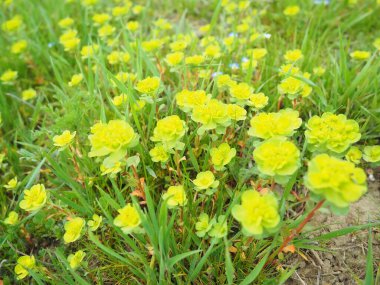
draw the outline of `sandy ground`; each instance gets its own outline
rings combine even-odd
[[[358,232],[336,238],[330,241],[325,247],[333,252],[309,251],[304,251],[306,259],[299,256],[290,263],[300,262],[299,267],[292,277],[286,284],[291,285],[301,284],[302,285],[316,284],[321,285],[348,285],[361,284],[360,280],[364,280],[365,274],[366,260],[368,240],[368,230]],[[369,183],[369,189],[363,198],[351,206],[350,213],[346,216],[336,216],[329,214],[318,212],[311,222],[312,226],[320,227],[322,225],[327,225],[319,233],[325,233],[346,227],[363,224],[380,220],[380,172],[376,171],[376,181]],[[374,267],[376,272],[380,263],[380,228],[374,228],[373,242],[374,258]]]

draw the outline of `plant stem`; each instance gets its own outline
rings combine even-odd
[[[281,245],[278,250],[273,253],[268,259],[268,260],[265,265],[267,265],[272,262],[272,261],[278,254],[282,252],[285,247],[300,233],[306,224],[310,221],[317,211],[317,210],[321,208],[325,201],[326,200],[322,200],[315,205],[315,206],[306,217],[292,233],[284,239]]]

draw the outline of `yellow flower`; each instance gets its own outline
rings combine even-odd
[[[71,78],[71,79],[68,84],[70,87],[77,86],[83,79],[83,74],[79,73],[80,74],[74,74]]]
[[[63,19],[61,19],[58,23],[58,25],[62,28],[67,28],[73,25],[74,21],[72,18],[68,17],[67,17]]]
[[[17,223],[19,219],[18,220],[19,216],[16,211],[12,211],[7,215],[9,216],[5,219],[4,220],[4,224],[13,225]]]
[[[137,31],[139,27],[139,23],[136,21],[129,21],[127,24],[127,29],[132,32],[136,31],[136,29]]]
[[[312,88],[307,84],[303,81],[294,77],[290,76],[290,77],[283,79],[278,87],[279,92],[282,94],[287,94],[289,98],[290,99],[294,99],[299,95],[301,95],[301,97],[305,97],[309,96],[312,90]]]
[[[278,212],[278,202],[274,194],[270,192],[262,195],[258,192],[254,190],[249,190],[244,192],[241,196],[241,204],[233,206],[232,210],[232,214],[235,219],[241,223],[243,229],[243,233],[248,236],[261,236],[265,231],[272,231],[276,228],[280,221],[280,216]]]
[[[89,220],[87,223],[88,226],[91,231],[96,231],[98,229],[102,222],[103,217],[95,214],[92,216],[92,220]]]
[[[363,159],[368,162],[375,163],[380,161],[380,145],[375,145],[373,146],[368,146],[364,147],[364,152]]]
[[[99,37],[103,38],[106,37],[111,36],[115,31],[117,29],[113,26],[109,24],[104,24],[103,26],[99,28],[98,33]]]
[[[299,74],[300,70],[299,68],[295,66],[291,63],[283,65],[280,68],[279,75],[283,76],[284,75],[295,75]]]
[[[269,98],[267,96],[266,97],[264,93],[260,92],[261,93],[255,93],[250,96],[249,101],[249,105],[257,109],[261,109],[265,107],[268,103]]]
[[[18,181],[17,176],[13,178],[9,181],[8,181],[7,185],[3,186],[7,189],[13,189],[17,187]]]
[[[23,100],[29,100],[35,98],[37,96],[37,92],[34,89],[30,88],[25,90],[23,90],[21,95]]]
[[[82,47],[81,51],[81,55],[82,59],[86,59],[92,57],[98,51],[99,47],[99,46],[95,44],[96,45],[87,45]]]
[[[296,5],[292,5],[294,6],[290,6],[286,7],[284,11],[283,10],[284,15],[289,16],[293,16],[297,15],[300,11],[300,7]]]
[[[225,216],[224,215],[220,215],[217,220],[213,225],[211,229],[208,233],[209,236],[217,239],[225,237],[228,233],[228,229],[227,220]]]
[[[204,25],[199,28],[199,31],[203,33],[205,33],[209,32],[211,26],[208,24],[206,25]]]
[[[210,231],[215,222],[214,218],[211,222],[209,217],[206,213],[202,213],[198,218],[196,224],[195,223],[196,235],[199,237],[203,237],[207,234],[206,233]]]
[[[134,131],[132,127],[126,122],[122,120],[112,120],[107,123],[100,122],[95,124],[91,129],[91,135],[89,135],[89,139],[92,147],[89,153],[89,157],[98,157],[111,155],[102,162],[108,168],[114,166],[114,163],[121,160],[125,155],[128,148],[135,146],[138,142],[138,135]]]
[[[22,25],[23,24],[22,17],[19,15],[15,15],[14,17],[7,21],[3,23],[2,24],[2,30],[5,32],[14,32],[18,30]]]
[[[236,155],[236,150],[235,148],[231,148],[227,143],[223,143],[216,148],[212,148],[210,152],[213,165],[216,170],[223,170],[225,165],[227,165]]]
[[[174,52],[182,51],[185,50],[188,44],[185,40],[179,40],[174,42],[169,45],[170,49]]]
[[[18,73],[19,72],[15,71],[9,69],[9,70],[6,71],[1,75],[0,80],[4,83],[11,83],[17,79]]]
[[[148,77],[138,82],[136,86],[136,90],[142,93],[150,95],[156,92],[160,86],[160,78],[156,77]]]
[[[371,53],[366,51],[355,51],[351,53],[350,52],[350,56],[354,59],[359,60],[364,60],[368,59],[371,55]]]
[[[206,104],[209,100],[209,96],[207,96],[205,91],[201,90],[192,91],[185,89],[175,95],[176,102],[180,109],[184,111],[184,112],[188,112],[192,110],[195,106],[200,106]]]
[[[71,51],[75,49],[79,44],[80,43],[80,39],[77,36],[77,31],[73,29],[70,29],[60,36],[59,41],[63,46],[65,51]]]
[[[219,58],[221,55],[221,50],[219,46],[220,45],[210,45],[208,46],[207,46],[204,52],[204,54],[206,57],[213,58]]]
[[[302,123],[302,119],[300,119],[298,111],[290,109],[283,109],[276,113],[260,113],[253,117],[250,122],[251,127],[248,132],[248,135],[264,139],[268,139],[277,136],[285,136],[289,137],[293,135],[295,131],[300,127]]]
[[[87,7],[89,7],[93,6],[98,3],[98,0],[81,0],[82,4],[83,5]]]
[[[198,191],[210,189],[210,188],[213,189],[217,188],[219,185],[219,181],[215,180],[215,178],[214,174],[210,171],[204,171],[206,172],[202,172],[198,173],[196,179],[193,180],[193,184],[195,185],[195,189]]]
[[[11,49],[11,53],[15,54],[19,54],[23,52],[26,49],[28,44],[26,40],[20,40],[18,41],[13,44],[12,43]]]
[[[308,144],[312,151],[317,150],[321,152],[330,151],[336,153],[341,153],[348,149],[350,145],[358,141],[361,136],[358,123],[354,120],[348,120],[344,114],[337,115],[327,112],[320,117],[318,116],[314,116],[310,118],[306,126],[305,136]]]
[[[293,49],[295,50],[290,50],[285,53],[284,58],[287,62],[291,62],[292,63],[297,61],[303,58],[303,55],[301,50],[299,49]]]
[[[113,8],[112,11],[112,15],[115,17],[122,16],[127,14],[129,10],[129,6],[125,5],[126,6],[118,6]]]
[[[201,135],[203,134],[205,130],[209,130],[216,129],[218,133],[223,133],[227,125],[229,125],[230,121],[227,110],[227,105],[215,99],[212,99],[204,105],[196,106],[193,109],[192,115],[191,117],[193,121],[201,123],[202,125],[198,130],[198,134]]]
[[[322,76],[326,71],[326,69],[324,67],[320,66],[313,68],[313,73],[317,76]]]
[[[172,29],[172,25],[165,19],[161,19],[163,18],[156,20],[154,23],[154,25],[162,30],[168,30]]]
[[[55,146],[59,147],[62,149],[69,145],[72,141],[76,134],[75,130],[72,134],[70,131],[66,130],[60,135],[57,135],[53,137],[53,141]]]
[[[145,106],[146,105],[146,101],[142,100],[137,100],[136,103],[131,103],[131,106],[133,110],[138,111],[142,110]]]
[[[156,145],[154,148],[149,151],[149,153],[153,162],[166,162],[169,158],[169,154],[168,154],[166,149],[161,145]]]
[[[43,184],[36,184],[29,189],[25,189],[24,191],[24,195],[23,199],[20,203],[19,206],[26,211],[30,212],[32,211],[36,211],[42,208],[45,204],[47,200],[47,193]]]
[[[230,93],[232,97],[237,99],[238,102],[245,102],[246,104],[246,100],[249,100],[253,93],[252,94],[253,89],[251,86],[246,83],[240,83],[230,87]]]
[[[71,269],[75,269],[79,267],[86,254],[84,251],[80,250],[76,252],[74,253],[76,254],[70,254],[67,259],[71,268]]]
[[[234,86],[237,85],[235,81],[232,79],[231,79],[230,75],[224,74],[222,74],[216,77],[216,83],[218,88],[223,90]]]
[[[127,102],[128,100],[128,98],[126,94],[122,94],[118,96],[115,96],[112,100],[113,104],[116,106],[121,106],[122,104]]]
[[[348,151],[345,156],[346,160],[351,162],[355,164],[361,163],[360,162],[362,157],[362,153],[358,147],[352,146]]]
[[[186,125],[184,121],[180,119],[177,115],[173,115],[164,118],[158,121],[156,126],[153,132],[153,136],[151,138],[152,141],[161,143],[165,149],[170,149],[174,148],[178,149],[182,149],[184,145],[178,141],[185,135],[186,129]]]
[[[253,152],[253,157],[256,163],[258,169],[262,174],[270,176],[275,178],[276,182],[283,184],[290,175],[294,174],[301,165],[300,160],[300,152],[297,147],[293,142],[289,141],[284,137],[273,137],[261,143]]]
[[[17,276],[17,280],[19,280],[23,279],[29,275],[29,270],[31,270],[35,269],[35,260],[34,256],[22,256],[17,259],[17,264],[14,269],[14,270]]]
[[[75,217],[64,224],[65,233],[63,237],[65,244],[74,242],[80,238],[83,227],[84,229],[85,224],[85,220],[79,217]]]
[[[125,234],[129,234],[136,231],[141,223],[141,220],[138,212],[134,206],[130,203],[129,202],[126,206],[118,210],[118,215],[114,220],[114,225],[121,228],[121,229]]]
[[[110,15],[106,13],[98,13],[93,15],[92,19],[96,24],[97,25],[102,25],[107,22],[110,18]]]
[[[325,154],[320,154],[315,157],[309,162],[308,169],[304,180],[306,186],[312,192],[319,196],[321,196],[338,208],[344,208],[348,207],[350,203],[357,201],[367,190],[366,181],[366,175],[363,169],[355,167],[353,163],[335,158]]]
[[[148,52],[152,52],[162,47],[163,43],[164,44],[162,40],[156,39],[151,40],[142,42],[142,47],[144,50]]]
[[[121,169],[122,165],[120,161],[117,161],[112,164],[111,163],[106,165],[102,164],[100,167],[101,172],[103,172],[100,174],[105,175],[110,174],[110,177],[114,177],[117,173],[121,172],[122,168]]]
[[[380,50],[380,37],[379,38],[375,39],[374,43],[373,41],[373,45],[376,49]],[[380,2],[379,3],[380,5]]]
[[[256,60],[259,60],[263,58],[267,55],[267,49],[263,48],[254,48],[256,49],[252,49],[252,58]]]
[[[234,104],[228,104],[227,107],[227,111],[228,115],[231,120],[238,121],[245,120],[246,118],[247,111],[242,107],[238,105]]]
[[[168,208],[173,208],[177,206],[182,206],[186,205],[187,201],[186,193],[183,185],[180,185],[176,186],[170,186],[166,192],[162,195],[162,198],[167,201]]]
[[[192,55],[194,56],[189,56],[185,58],[185,64],[190,65],[198,65],[202,64],[205,60],[204,56],[200,55]]]
[[[184,55],[182,52],[175,52],[166,55],[165,60],[168,64],[170,66],[174,66],[178,65],[183,61]]]

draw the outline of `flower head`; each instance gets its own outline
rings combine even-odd
[[[74,242],[80,238],[83,227],[84,229],[85,224],[85,220],[79,217],[75,217],[64,224],[65,233],[63,237],[65,244]]]
[[[110,160],[103,163],[107,164],[110,162],[110,166],[114,164],[114,162],[118,161],[125,156],[127,149],[136,145],[138,141],[138,135],[134,131],[132,127],[126,122],[122,120],[112,120],[107,123],[100,122],[95,124],[91,129],[91,135],[89,135],[89,139],[92,147],[90,153],[89,151],[89,156],[92,157],[111,155]]]
[[[307,188],[314,193],[322,197],[335,206],[339,208],[344,208],[348,207],[350,203],[357,201],[367,190],[366,181],[366,175],[363,169],[355,167],[353,163],[335,158],[325,154],[320,154],[315,157],[309,162],[308,169],[304,180]]]
[[[213,223],[213,225],[210,231],[208,232],[209,236],[217,239],[225,237],[227,235],[228,231],[227,219],[226,218],[224,215],[220,215],[215,223]]]
[[[368,146],[364,147],[364,152],[363,159],[368,162],[375,163],[380,161],[380,145],[375,145],[373,146]]]
[[[17,263],[14,269],[15,272],[17,276],[17,280],[19,280],[23,279],[29,275],[29,270],[30,270],[34,269],[36,264],[34,256],[22,256],[17,259]]]
[[[253,157],[257,165],[258,169],[262,174],[274,177],[278,183],[281,183],[283,179],[295,173],[300,166],[300,152],[296,145],[293,142],[289,141],[284,137],[274,137],[267,140],[260,144],[253,152]]]
[[[136,208],[130,203],[127,204],[127,205],[117,211],[119,212],[118,216],[114,219],[114,225],[121,228],[121,229],[124,233],[129,234],[137,230],[141,222],[140,216]]]
[[[210,220],[210,219],[208,215],[209,214],[203,213],[198,217],[196,224],[195,223],[196,235],[199,237],[204,237],[211,229],[215,222],[215,220]]]
[[[232,214],[235,219],[240,222],[243,228],[243,233],[249,236],[255,235],[259,236],[263,234],[265,230],[273,230],[279,224],[280,220],[280,216],[278,212],[278,202],[274,194],[270,192],[262,195],[258,192],[254,190],[250,190],[243,192],[241,198],[241,204],[233,206],[232,210]]]
[[[77,74],[74,74],[71,78],[71,79],[68,84],[71,87],[77,86],[83,79],[83,74],[81,73]]]
[[[293,49],[295,50],[290,50],[285,53],[284,58],[287,62],[295,62],[303,58],[303,55],[301,50],[299,49]]]
[[[371,55],[371,53],[367,51],[355,51],[351,53],[350,52],[350,56],[354,59],[359,60],[367,60]]]
[[[29,100],[34,98],[38,95],[37,94],[36,90],[35,90],[31,88],[28,89],[24,90],[23,90],[21,95],[23,100]]]
[[[234,121],[242,121],[246,119],[246,117],[247,111],[242,107],[238,105],[234,104],[228,104],[227,107],[227,112],[230,119]]]
[[[225,167],[224,166],[228,164],[236,154],[236,150],[235,148],[231,148],[227,143],[223,143],[216,148],[212,148],[210,152],[213,165],[216,170],[221,170]]]
[[[9,182],[5,185],[3,186],[7,189],[12,189],[16,188],[18,184],[18,180],[17,176],[15,177],[8,181]]]
[[[84,251],[80,250],[76,252],[74,253],[76,254],[70,254],[67,259],[71,268],[74,269],[78,268],[80,265],[80,264],[84,258],[86,254]]]
[[[193,182],[197,191],[210,189],[211,188],[213,189],[219,186],[219,181],[215,180],[215,178],[214,174],[210,171],[204,171],[206,172],[202,172],[198,173],[196,179],[193,180]]]
[[[296,5],[292,5],[294,6],[290,6],[286,7],[284,11],[283,10],[284,15],[289,16],[293,16],[297,15],[300,11],[300,7]]]
[[[0,80],[4,83],[8,84],[11,83],[17,79],[18,73],[17,71],[9,70],[7,70],[1,75]]]
[[[191,117],[193,121],[198,122],[202,124],[201,128],[198,129],[198,134],[202,135],[205,130],[209,130],[216,129],[221,132],[228,126],[230,122],[230,118],[229,118],[227,109],[227,105],[215,99],[212,99],[204,105],[195,106],[193,109],[192,115]]]
[[[176,66],[180,64],[183,61],[184,57],[184,53],[182,52],[173,52],[175,53],[170,53],[166,55],[165,59],[169,66]]]
[[[26,40],[20,40],[18,41],[13,44],[12,43],[11,49],[11,53],[15,54],[19,54],[21,53],[27,48],[28,44]]]
[[[60,135],[58,135],[54,136],[53,141],[55,146],[59,147],[62,149],[69,145],[72,141],[74,138],[76,134],[76,132],[71,133],[70,131],[66,130]]]
[[[29,212],[36,211],[42,208],[45,204],[47,200],[47,193],[43,184],[37,184],[28,189],[24,190],[24,197],[22,201],[20,203],[20,208],[24,209],[24,210]]]
[[[164,163],[165,162],[169,159],[169,155],[166,149],[161,145],[156,145],[154,148],[149,151],[149,153],[153,162],[160,162]]]
[[[299,112],[291,109],[283,109],[276,113],[260,113],[252,118],[250,122],[251,127],[248,132],[248,135],[259,138],[264,139],[268,139],[272,137],[279,136],[285,136],[289,137],[293,135],[295,131],[302,125],[302,121],[299,117]]]
[[[268,103],[269,98],[267,96],[266,97],[264,93],[260,92],[261,93],[255,93],[250,96],[249,101],[250,101],[248,105],[249,105],[257,109],[261,109],[265,107]]]
[[[194,107],[199,106],[205,105],[209,100],[209,96],[207,96],[205,91],[201,90],[192,91],[185,89],[175,95],[177,106],[178,104],[179,108],[185,112],[187,112],[191,111]]]
[[[183,185],[180,185],[176,186],[170,186],[167,190],[162,196],[163,199],[167,201],[168,208],[174,208],[178,206],[183,206],[187,204],[187,199],[185,190]]]
[[[180,119],[177,115],[173,115],[164,118],[158,121],[156,126],[153,132],[153,137],[152,135],[151,140],[155,142],[159,142],[167,149],[173,149],[171,148],[181,149],[183,145],[178,141],[186,134],[186,125],[184,121]]]
[[[95,214],[92,216],[92,220],[89,220],[87,223],[88,226],[91,231],[96,231],[98,229],[102,222],[103,217]]]
[[[136,88],[140,93],[151,95],[155,93],[158,89],[160,85],[160,79],[157,77],[148,77],[142,80],[137,83]]]
[[[314,116],[310,118],[306,125],[307,129],[305,133],[308,144],[312,150],[317,150],[321,152],[330,151],[336,153],[341,153],[348,149],[350,145],[358,141],[361,136],[358,123],[354,120],[348,120],[344,114],[337,115],[327,112],[320,117],[318,116]]]
[[[13,211],[11,211],[8,215],[6,219],[3,220],[4,224],[12,225],[16,224],[19,220],[19,216],[17,212]]]
[[[362,153],[358,147],[352,146],[348,151],[345,156],[346,160],[347,160],[355,164],[359,164],[362,157]]]
[[[2,30],[5,32],[11,33],[16,31],[19,30],[23,23],[22,18],[20,15],[15,15],[14,17],[9,20],[2,23]]]
[[[240,83],[230,87],[230,92],[231,96],[237,100],[238,102],[242,102],[244,103],[248,100],[249,100],[252,94],[253,90],[253,88],[246,83]]]

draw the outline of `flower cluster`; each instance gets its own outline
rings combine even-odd
[[[305,136],[308,144],[311,149],[321,152],[341,153],[347,150],[351,145],[359,140],[361,136],[358,123],[354,120],[348,120],[344,114],[337,115],[327,112],[320,117],[318,116],[314,116],[310,118],[306,125],[307,129],[305,132]]]

